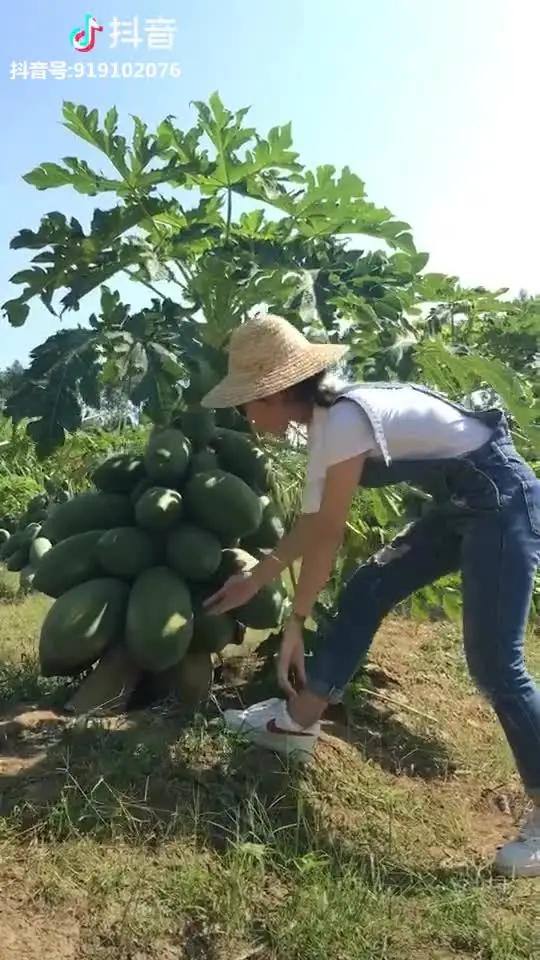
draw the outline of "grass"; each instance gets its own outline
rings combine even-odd
[[[397,618],[389,621],[376,641],[370,669],[350,691],[351,723],[329,722],[313,763],[303,770],[285,769],[279,759],[260,753],[222,731],[217,710],[184,726],[175,716],[154,710],[98,722],[65,720],[47,709],[64,695],[60,684],[38,678],[34,643],[48,601],[35,597],[16,604],[6,595],[0,606],[0,883],[0,959],[33,960],[46,951],[57,960],[181,960],[452,960],[532,960],[540,946],[540,914],[536,881],[511,883],[493,878],[488,864],[495,845],[512,833],[525,803],[506,747],[490,712],[469,686],[457,633],[447,625],[416,624]],[[242,688],[238,667],[228,666],[216,699],[257,696],[269,679],[261,676],[258,689]],[[540,643],[531,640],[531,665],[539,671]]]

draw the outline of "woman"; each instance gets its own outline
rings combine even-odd
[[[256,744],[287,754],[297,750],[310,755],[320,730],[320,720],[328,704],[341,701],[345,687],[369,648],[383,617],[410,594],[450,572],[461,570],[463,589],[463,632],[466,656],[472,678],[494,706],[534,809],[518,837],[499,850],[495,866],[506,875],[540,876],[540,694],[524,664],[524,642],[535,574],[540,556],[540,482],[514,448],[504,416],[500,411],[472,412],[424,388],[405,384],[355,384],[333,392],[325,385],[325,371],[345,354],[345,347],[310,343],[283,318],[269,316],[247,322],[231,335],[228,374],[202,401],[207,408],[240,407],[257,430],[283,435],[291,422],[308,426],[308,464],[302,516],[273,553],[247,573],[230,578],[207,604],[216,615],[243,604],[296,559],[303,558],[291,615],[284,630],[278,664],[278,678],[286,699],[273,699],[244,710],[225,712],[226,726],[244,733]],[[433,509],[355,572],[342,591],[336,616],[312,659],[308,677],[305,672],[302,627],[331,571],[357,484],[374,487],[407,481],[433,495]],[[298,694],[289,681],[293,669],[301,685]]]

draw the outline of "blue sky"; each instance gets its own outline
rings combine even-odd
[[[55,208],[86,222],[95,204],[65,188],[39,193],[20,178],[37,164],[77,153],[100,168],[102,162],[61,126],[61,104],[65,98],[104,111],[114,104],[126,122],[132,112],[154,127],[166,114],[175,114],[181,127],[192,122],[190,100],[207,98],[216,88],[229,108],[252,105],[251,120],[261,130],[292,120],[295,147],[308,167],[322,163],[347,164],[366,181],[369,198],[411,223],[418,248],[431,253],[429,268],[459,275],[464,282],[540,292],[539,242],[540,202],[537,148],[533,146],[540,90],[537,67],[540,38],[540,4],[527,0],[277,0],[264,4],[246,0],[162,0],[97,0],[94,7],[63,0],[44,5],[22,0],[14,7],[5,6],[0,41],[0,115],[7,142],[0,156],[1,243],[0,302],[17,293],[8,278],[27,264],[27,256],[7,250],[10,238],[23,227],[36,227],[41,215]],[[169,61],[180,64],[182,76],[156,79],[10,79],[10,62]],[[109,25],[114,17],[132,24],[137,15],[142,33],[150,18],[161,16],[175,21],[174,47],[166,51],[123,44],[111,50]],[[27,326],[13,331],[3,319],[1,368],[17,358],[25,362],[31,348],[55,330],[56,322],[43,308],[33,307]],[[106,26],[91,54],[79,55],[69,47],[69,33],[90,13]],[[130,303],[141,307],[146,294],[120,287]],[[95,305],[89,298],[88,309],[64,319],[65,324],[81,322]]]

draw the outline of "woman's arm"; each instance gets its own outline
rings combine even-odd
[[[360,479],[366,456],[363,454],[329,467],[326,476],[320,509],[316,514],[312,515],[313,524],[310,528],[311,541],[303,554],[301,571],[293,603],[294,613],[303,619],[309,616],[317,598],[327,582],[333,566],[337,552],[342,543],[345,528],[352,500]]]
[[[302,556],[302,568],[294,600],[294,611],[301,616],[308,616],[317,597],[329,577],[335,557],[341,543],[352,499],[358,485],[366,455],[362,454],[333,465],[327,470],[320,508],[316,513],[302,514],[291,531],[282,539],[275,552],[252,569],[251,577],[258,590],[273,579],[298,558]]]
[[[259,589],[276,577],[296,560],[303,555],[312,538],[311,528],[316,514],[303,514],[297,520],[288,534],[283,537],[275,550],[250,570],[252,580]]]

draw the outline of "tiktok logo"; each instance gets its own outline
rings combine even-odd
[[[84,27],[77,27],[70,33],[70,43],[77,52],[84,53],[91,51],[94,47],[96,39],[96,34],[103,31],[103,26],[99,25],[95,18],[87,13],[85,19],[85,23]]]

